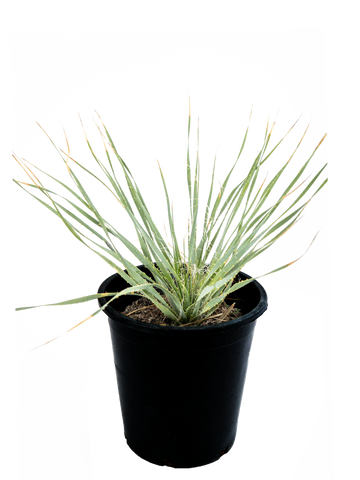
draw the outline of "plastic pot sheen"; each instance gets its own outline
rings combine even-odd
[[[214,462],[231,449],[235,439],[240,406],[248,363],[248,359],[257,318],[267,309],[267,296],[265,290],[256,280],[229,295],[227,303],[232,304],[236,298],[236,306],[242,309],[242,317],[216,325],[193,327],[183,327],[152,325],[132,319],[120,313],[128,305],[139,297],[128,295],[116,299],[104,310],[109,321],[125,436],[129,447],[140,457],[155,464],[176,467],[195,467]],[[99,293],[120,291],[130,285],[116,274],[106,279],[99,288]],[[250,278],[246,274],[240,273],[235,280]],[[103,306],[109,298],[101,298],[98,303]],[[142,270],[149,274],[148,270],[141,266]]]

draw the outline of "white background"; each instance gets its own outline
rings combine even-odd
[[[316,110],[315,120],[299,156],[301,163],[325,131],[329,129],[328,70],[328,34],[326,25],[287,25],[280,27],[208,27],[174,30],[170,28],[151,29],[142,31],[104,30],[87,32],[59,31],[12,32],[8,33],[10,108],[10,145],[21,155],[28,155],[39,139],[39,131],[30,120],[35,116],[47,128],[66,105],[69,96],[75,97],[99,78],[105,78],[117,71],[139,70],[143,67],[166,63],[178,55],[212,55],[234,65],[248,65],[266,74],[288,101],[290,118],[294,120],[303,105],[308,111],[294,135],[296,140],[313,106]],[[95,355],[96,339],[87,354],[81,357],[60,355],[55,347],[48,347],[30,356],[21,353],[45,338],[29,321],[27,314],[17,314],[14,319],[15,336],[16,410],[17,478],[21,480],[48,478],[50,470],[52,480],[63,479],[91,480],[95,476],[88,396],[92,362]],[[321,324],[321,371],[323,390],[323,401],[312,429],[289,480],[330,480],[335,478],[335,437],[333,368],[332,283],[330,204],[331,191],[327,189],[321,193],[311,205],[307,218],[289,235],[261,259],[254,273],[260,273],[295,257],[305,249],[314,233],[322,226],[322,233],[306,258],[294,267],[266,281],[319,301]],[[35,202],[23,198],[13,186],[14,203],[22,210],[31,208],[26,217],[28,223],[36,215]],[[26,303],[24,279],[14,272],[16,284],[14,305]],[[314,167],[319,168],[330,156],[330,146],[327,141],[316,158]],[[59,424],[63,433],[55,438],[49,433]],[[25,178],[11,161],[11,174]],[[77,391],[77,397],[70,398],[69,391]],[[62,452],[60,464],[55,451]],[[33,429],[38,432],[36,439],[32,434]],[[263,112],[256,118],[262,122]],[[57,463],[56,471],[50,468]],[[289,169],[289,177],[295,172]]]

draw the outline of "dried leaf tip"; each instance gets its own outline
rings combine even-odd
[[[105,119],[103,115],[99,109],[92,103],[89,103],[86,108],[88,112],[91,121],[94,125],[95,130],[97,130],[97,128],[102,129],[105,127]]]
[[[184,250],[186,247],[186,233],[183,233],[181,236],[181,242],[180,240],[181,248]]]
[[[216,184],[215,193],[219,194],[219,196],[221,192],[221,188],[223,180],[224,179],[220,178],[217,174],[216,177]]]
[[[290,260],[288,263],[289,267],[291,267],[302,260],[309,252],[311,248],[314,244],[316,241],[316,240],[320,234],[323,227],[320,227],[319,229],[312,238],[309,244],[302,254],[297,257],[293,260]]]
[[[160,213],[159,219],[160,221],[161,229],[164,235],[166,241],[168,245],[171,249],[173,248],[171,244],[167,222],[165,213]]]
[[[48,346],[58,342],[62,339],[68,337],[79,330],[98,318],[98,316],[94,317],[93,312],[89,312],[78,320],[72,323],[67,327],[59,333],[57,333],[48,338],[43,342],[39,343],[23,354],[27,354],[35,352],[40,349]]]
[[[69,133],[69,131],[64,121],[60,116],[58,119],[57,117],[57,121],[59,125],[62,140],[64,143],[65,151],[67,155],[69,155],[72,161],[74,157],[74,151],[73,147],[71,143],[71,139]]]
[[[172,210],[175,210],[176,206],[176,202],[180,200],[179,194],[180,192],[180,187],[178,187],[173,190],[171,194],[171,205],[170,205]]]
[[[158,155],[154,155],[153,158],[154,164],[151,168],[151,170],[158,171],[160,171],[160,169],[162,173],[165,173],[165,163]]]
[[[265,130],[270,130],[270,128],[272,120],[272,108],[267,105],[264,107],[265,117],[263,128]]]
[[[265,186],[270,177],[271,173],[271,168],[265,168],[264,176],[263,177],[258,188],[260,189],[258,190],[262,190]]]
[[[313,151],[315,151],[319,149],[330,136],[330,132],[329,131],[322,134],[320,139],[317,143],[313,149]]]
[[[300,112],[299,114],[294,121],[289,123],[289,124],[285,129],[281,136],[281,139],[286,142],[286,140],[288,140],[289,139],[292,132],[296,126],[300,121],[305,114],[306,110],[304,107],[300,110]]]
[[[299,114],[292,123],[293,126],[294,124],[294,129],[296,126],[300,121],[305,114],[306,110],[306,108],[305,107],[301,107],[303,108],[301,109]],[[315,113],[315,110],[314,111]]]
[[[285,109],[284,105],[281,103],[279,103],[279,104],[275,106],[275,111],[272,117],[272,123],[274,131],[275,133],[276,128],[278,125],[280,118],[282,114]]]
[[[302,222],[307,215],[307,212],[304,213],[300,215],[300,216],[296,222],[285,230],[283,235],[281,237],[282,239],[286,235],[291,232],[292,229],[296,227],[297,224],[298,226],[300,222]]]
[[[194,106],[193,95],[189,84],[184,82],[183,87],[185,91],[186,97],[185,101],[186,105],[186,116],[188,117],[192,117],[194,114]]]
[[[66,125],[64,121],[61,117],[58,117],[57,120],[60,130],[62,140],[64,143],[64,152],[65,160],[64,167],[65,173],[69,178],[72,176],[71,171],[71,167],[74,162],[74,149],[72,145],[70,136]]]
[[[105,128],[106,122],[104,117],[100,110],[92,103],[88,103],[90,104],[86,107],[92,124],[99,138],[101,147],[104,152],[109,152],[114,153],[114,150],[112,146],[108,141],[105,134]]]
[[[215,157],[219,157],[221,149],[224,145],[228,145],[226,146],[231,147],[231,142],[228,141],[230,140],[223,139],[225,140],[221,140],[218,142],[216,144],[213,151],[212,152],[212,156]]]
[[[252,128],[255,117],[255,112],[259,95],[258,93],[254,93],[251,97],[250,99],[250,103],[248,107],[248,112],[245,118],[246,123],[244,128],[250,132],[252,132]]]
[[[314,121],[315,113],[315,108],[311,108],[310,111],[310,116],[308,122],[311,123],[312,123],[313,119]]]
[[[50,132],[42,125],[41,124],[37,118],[33,118],[32,120],[38,128],[46,140],[54,140],[54,139]]]
[[[186,94],[186,98],[192,98],[192,92],[189,84],[188,83],[184,83],[183,86],[184,89]]]
[[[37,185],[39,188],[40,184],[39,183],[41,179],[39,175],[35,171],[33,167],[35,163],[30,158],[26,158],[16,152],[11,148],[9,151],[9,156],[13,159],[16,164],[28,178],[30,180],[25,180],[21,178],[16,179],[20,183],[26,187],[29,187],[31,183]]]
[[[278,103],[275,108],[275,110],[274,117],[279,118],[282,113],[285,109],[284,105],[282,103]]]
[[[81,111],[79,107],[75,107],[75,116],[78,123],[82,138],[85,143],[91,142],[91,136],[87,128],[87,126],[85,122],[82,110]]]
[[[200,114],[202,113],[199,113],[195,115],[195,128],[197,129],[202,127],[203,119],[202,115]]]

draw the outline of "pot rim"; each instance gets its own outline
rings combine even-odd
[[[220,332],[224,330],[241,327],[253,322],[267,310],[268,303],[266,291],[257,280],[253,280],[249,285],[255,286],[258,291],[260,296],[259,301],[255,307],[249,312],[242,316],[223,323],[200,326],[159,325],[143,322],[122,314],[110,305],[103,310],[110,319],[116,322],[119,322],[133,328],[155,332],[159,331],[163,333],[168,332],[182,331],[189,332]],[[103,281],[98,290],[98,293],[105,293],[110,282],[120,276],[117,272]],[[108,301],[106,297],[97,299],[101,307]],[[244,279],[253,278],[242,271],[236,275],[241,275]]]

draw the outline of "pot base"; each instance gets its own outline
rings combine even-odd
[[[193,467],[173,467],[169,461],[169,464],[159,465],[152,463],[136,454],[129,446],[127,442],[124,434],[121,434],[125,447],[127,451],[132,453],[135,459],[140,462],[144,463],[150,467],[156,468],[162,470],[168,470],[178,472],[187,472],[199,470],[203,470],[204,468],[208,468],[218,464],[225,460],[228,456],[232,454],[237,444],[239,436],[238,433],[233,445],[230,450],[222,455],[218,459],[204,465]],[[238,432],[240,429],[240,424],[238,427]]]

